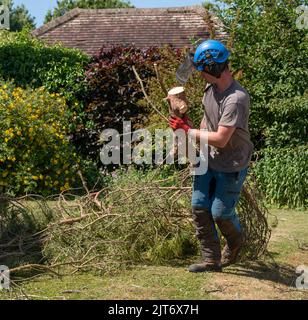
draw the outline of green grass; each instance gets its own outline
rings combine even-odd
[[[270,212],[277,217],[278,221],[278,226],[274,228],[269,247],[269,251],[275,256],[277,261],[284,262],[288,262],[288,256],[302,251],[300,248],[305,248],[308,244],[308,211],[284,210],[275,209]],[[308,260],[307,258],[306,264],[308,264]],[[272,220],[273,218],[269,219]]]
[[[224,273],[192,274],[187,271],[187,266],[196,259],[174,262],[164,266],[150,266],[140,265],[113,275],[107,275],[101,276],[89,273],[84,273],[68,276],[61,279],[48,276],[42,276],[20,284],[15,290],[10,293],[0,292],[0,299],[23,299],[27,295],[28,299],[93,299],[106,300],[113,299],[126,300],[179,299],[183,300],[188,299],[206,300],[211,299],[308,299],[308,290],[298,290],[293,286],[296,278],[295,269],[298,265],[304,264],[308,265],[308,211],[271,210],[272,214],[276,216],[278,220],[277,226],[273,228],[272,237],[268,248],[270,256],[256,262],[249,262],[241,263],[225,269]],[[273,215],[269,221],[271,225],[276,225]]]
[[[208,295],[202,293],[202,284],[208,277],[208,275],[194,275],[184,272],[183,268],[165,267],[136,266],[133,270],[125,272],[116,276],[106,276],[102,277],[89,274],[83,274],[66,277],[62,279],[51,279],[46,277],[23,285],[23,289],[30,295],[30,298],[55,299],[100,299],[104,300],[113,299],[137,299],[210,299]]]

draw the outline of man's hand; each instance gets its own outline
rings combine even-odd
[[[173,130],[182,129],[187,133],[189,130],[193,128],[192,121],[186,116],[185,116],[182,118],[174,117],[170,117],[169,120],[169,124],[170,126]]]

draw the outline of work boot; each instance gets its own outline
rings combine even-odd
[[[203,208],[193,208],[192,213],[195,226],[196,230],[196,235],[199,240],[201,245],[201,250],[203,259],[202,263],[190,265],[188,270],[191,272],[201,272],[214,271],[218,272],[222,271],[221,266],[221,251],[220,242],[215,228],[215,224],[213,218],[211,214],[207,209]]]
[[[241,249],[243,244],[243,234],[236,228],[234,224],[231,220],[227,220],[217,219],[216,222],[222,234],[225,238],[227,243],[224,248],[222,254],[222,258],[221,262],[223,267],[225,267],[235,263],[236,262]]]

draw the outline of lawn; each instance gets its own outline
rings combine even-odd
[[[301,211],[279,210],[271,210],[270,223],[273,228],[272,235],[268,249],[269,253],[260,261],[240,263],[224,269],[223,273],[192,274],[187,271],[187,265],[199,258],[197,257],[184,261],[173,261],[170,265],[158,266],[152,266],[140,265],[120,273],[113,275],[100,276],[88,273],[83,273],[65,277],[61,279],[49,276],[41,276],[22,283],[18,283],[19,288],[12,291],[0,294],[0,299],[59,299],[63,300],[74,299],[93,299],[102,300],[117,299],[121,300],[184,299],[210,300],[215,299],[308,299],[308,290],[300,290],[295,288],[295,281],[297,277],[295,270],[298,265],[308,265],[308,211]]]

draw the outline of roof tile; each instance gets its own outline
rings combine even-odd
[[[44,40],[50,44],[60,42],[67,47],[80,49],[90,55],[96,54],[103,45],[108,46],[120,44],[134,44],[138,47],[160,46],[166,44],[171,44],[176,48],[180,48],[186,46],[191,46],[190,40],[192,37],[205,39],[209,37],[209,29],[204,20],[205,14],[205,10],[200,6],[193,6],[191,7],[186,7],[155,9],[137,9],[133,8],[125,9],[73,9],[65,15],[52,21],[33,31],[33,35]],[[222,26],[218,19],[214,17],[214,24],[217,28],[217,37],[223,39],[227,36],[222,30]]]

